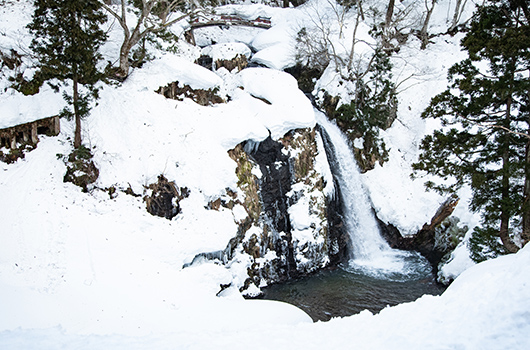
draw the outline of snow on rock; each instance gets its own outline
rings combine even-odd
[[[127,84],[137,85],[141,89],[148,89],[155,90],[164,85],[178,80],[182,87],[185,83],[194,89],[209,89],[219,87],[222,83],[222,79],[213,72],[205,68],[174,55],[166,54],[159,58],[145,64],[145,69],[134,70],[128,79]]]
[[[277,139],[283,136],[288,131],[296,128],[313,127],[315,123],[313,108],[308,98],[298,89],[296,80],[288,74],[280,71],[273,71],[263,68],[250,68],[242,71],[239,75],[241,80],[241,84],[246,92],[257,98],[265,99],[261,102],[261,108],[255,112],[255,116],[265,125],[270,132],[273,139]]]
[[[252,56],[252,61],[274,69],[281,70],[296,64],[294,47],[295,43],[296,32],[293,32],[292,25],[288,22],[282,22],[282,23],[274,26],[270,29],[261,33],[252,41],[251,46],[258,52]]]
[[[242,43],[224,43],[208,46],[202,49],[201,54],[211,56],[214,62],[218,60],[230,60],[234,58],[239,54],[249,58],[251,54],[250,48],[246,45]]]
[[[448,262],[442,265],[439,272],[438,271],[439,280],[444,283],[449,283],[457,277],[476,263],[471,259],[469,255],[469,251],[466,246],[465,242],[459,244],[455,250],[451,254],[450,258]]]
[[[136,71],[120,88],[106,88],[102,91],[98,106],[94,108],[85,128],[90,134],[88,139],[95,147],[95,158],[100,169],[100,184],[104,187],[129,184],[140,194],[143,186],[153,182],[161,172],[181,186],[203,192],[207,196],[219,195],[226,187],[235,188],[235,165],[226,152],[241,142],[250,139],[261,141],[271,134],[273,138],[279,138],[290,130],[314,125],[314,115],[310,102],[297,88],[296,82],[289,74],[261,69],[247,69],[240,73],[239,80],[245,91],[235,87],[227,87],[220,77],[200,66],[168,56],[148,65],[144,69]],[[153,91],[174,80],[200,88],[219,86],[232,94],[232,102],[204,108],[187,99],[181,102],[166,99]],[[267,99],[271,105],[251,96]]]
[[[226,152],[244,140],[260,141],[271,135],[277,139],[290,129],[312,127],[315,123],[312,105],[297,88],[294,79],[282,72],[255,68],[245,70],[235,77],[217,75],[191,63],[195,50],[186,60],[166,53],[136,71],[120,86],[104,86],[99,102],[83,122],[83,139],[93,152],[100,174],[96,189],[88,194],[63,180],[65,166],[61,156],[70,153],[74,123],[63,120],[59,137],[42,137],[38,147],[13,164],[0,163],[0,349],[54,349],[61,348],[94,349],[186,348],[255,349],[329,348],[390,349],[432,348],[437,349],[530,349],[530,273],[530,246],[517,253],[473,266],[462,273],[441,297],[424,296],[416,302],[385,309],[375,316],[369,312],[313,325],[307,315],[290,305],[268,301],[244,301],[236,286],[242,285],[252,262],[243,254],[236,255],[230,269],[209,261],[183,268],[198,252],[222,250],[237,231],[237,222],[245,217],[244,208],[207,210],[208,201],[236,186],[235,165]],[[409,185],[407,164],[417,156],[417,143],[430,126],[417,118],[432,94],[440,90],[441,65],[450,66],[460,55],[442,44],[458,38],[439,37],[433,51],[414,52],[403,60],[414,66],[427,62],[437,65],[433,71],[411,84],[400,105],[399,121],[383,135],[392,148],[390,162],[364,176],[379,215],[406,231],[425,220],[441,199],[420,193],[421,181]],[[190,196],[180,202],[182,213],[170,221],[147,214],[142,199],[119,192],[112,198],[104,189],[115,185],[119,190],[129,186],[138,194],[160,174],[190,189]],[[27,100],[8,90],[0,97],[0,121],[25,120],[38,113],[47,114],[63,105],[60,95],[48,95],[44,87],[40,94]],[[233,97],[229,103],[204,108],[189,100],[168,100],[153,91],[175,80],[199,89],[217,88]],[[29,21],[27,1],[5,1],[0,10],[0,46],[11,47],[16,37],[29,42],[22,27]],[[302,241],[308,221],[307,208],[304,198],[292,211]],[[272,15],[274,24],[288,20],[295,10],[248,7],[249,11],[264,11]],[[275,40],[273,30],[261,39],[262,51],[285,43],[286,37]],[[458,250],[446,268],[448,276],[453,268],[466,266],[464,250]],[[320,152],[316,164],[326,178],[332,179]],[[260,29],[245,30],[246,40],[252,42]],[[285,51],[273,62],[280,68],[287,56]],[[405,67],[401,78],[409,77]],[[415,210],[420,202],[428,206]]]
[[[30,122],[40,119],[58,115],[64,107],[65,103],[61,95],[54,92],[49,86],[46,85],[41,88],[41,93],[31,96],[25,96],[19,92],[11,90],[7,93],[0,94],[0,129]]]
[[[305,230],[309,228],[311,223],[312,223],[312,219],[310,215],[309,198],[304,196],[289,208],[288,211],[291,219],[291,223],[294,229],[301,231]],[[297,190],[296,188],[293,188],[293,192]]]
[[[289,67],[295,65],[295,63],[292,46],[290,43],[280,43],[273,46],[268,47],[262,50],[253,55],[251,61],[265,66],[273,69],[282,70]]]

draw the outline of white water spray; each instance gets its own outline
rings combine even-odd
[[[333,146],[335,159],[334,174],[340,188],[341,197],[344,207],[344,222],[351,239],[352,247],[351,265],[376,272],[394,272],[403,271],[404,265],[402,257],[408,253],[392,249],[381,236],[377,222],[372,211],[372,205],[368,194],[363,185],[360,172],[347,138],[335,124],[329,121],[323,113],[316,112],[318,124],[326,131]]]

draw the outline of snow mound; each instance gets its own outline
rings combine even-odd
[[[255,112],[256,116],[267,128],[270,132],[273,139],[277,139],[283,136],[288,131],[296,128],[313,127],[315,123],[313,108],[308,98],[298,89],[296,80],[293,77],[286,73],[263,68],[250,68],[244,70],[239,74],[241,84],[246,92],[256,98],[262,99],[260,109]]]
[[[128,79],[128,84],[138,85],[140,89],[146,89],[155,90],[161,86],[178,80],[181,86],[186,84],[195,89],[209,89],[219,87],[222,83],[222,79],[213,72],[203,67],[171,54],[166,54],[159,58],[145,64],[145,68],[138,70],[134,70]]]
[[[30,122],[47,117],[58,115],[64,107],[65,103],[61,95],[56,93],[46,85],[41,88],[40,94],[29,96],[25,96],[21,93],[12,90],[7,93],[0,94],[0,129]]]
[[[201,53],[208,56],[212,57],[213,61],[222,60],[230,60],[234,58],[239,54],[245,56],[249,58],[251,54],[250,48],[246,45],[242,43],[224,43],[208,46],[202,49]]]

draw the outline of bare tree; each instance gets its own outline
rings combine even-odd
[[[338,19],[331,19],[327,14],[321,12],[317,4],[309,5],[308,9],[308,16],[312,22],[312,26],[304,27],[298,32],[297,43],[298,59],[304,60],[306,65],[323,70],[327,67],[330,61],[334,61],[336,67],[342,66],[343,60],[337,53],[333,36],[335,35],[334,25],[338,23],[339,31],[338,36],[342,38],[344,24],[345,14],[343,9],[333,0],[327,0],[328,4],[332,7],[332,11]]]
[[[123,29],[124,37],[120,50],[119,61],[119,68],[116,77],[123,80],[128,76],[130,67],[129,57],[132,49],[137,44],[149,34],[161,32],[173,24],[189,16],[195,12],[193,8],[187,12],[174,17],[179,6],[184,4],[186,0],[143,0],[139,1],[139,10],[137,13],[137,19],[134,27],[130,28],[127,19],[128,8],[126,0],[120,0],[119,11],[112,7],[107,5],[108,1],[102,0],[102,5],[118,22]]]
[[[385,26],[387,26],[387,27],[391,25],[392,21],[393,11],[394,13],[395,0],[389,0],[389,3],[387,9],[385,21]]]
[[[437,0],[424,0],[425,6],[425,10],[426,10],[424,19],[422,27],[419,33],[419,37],[422,43],[421,46],[422,51],[426,48],[429,41],[428,27],[435,5],[437,2]],[[458,1],[459,4],[461,0]],[[429,8],[429,4],[430,2],[430,6]]]
[[[467,0],[456,0],[456,3],[452,21],[449,31],[453,31],[457,26],[460,20],[461,16],[466,4]]]

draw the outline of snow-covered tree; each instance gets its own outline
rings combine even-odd
[[[101,45],[106,39],[106,34],[99,26],[107,20],[98,0],[34,0],[35,9],[32,21],[28,26],[34,37],[31,44],[31,48],[38,58],[41,77],[45,80],[56,79],[61,82],[70,82],[72,87],[72,94],[64,93],[64,97],[73,110],[66,107],[62,114],[67,117],[74,117],[76,126],[75,130],[74,147],[78,149],[81,145],[81,119],[89,114],[91,98],[97,97],[97,90],[94,85],[103,77],[97,67],[98,61],[102,58],[98,51]],[[86,86],[88,92],[81,92],[80,85]]]
[[[133,48],[150,34],[163,32],[171,25],[195,13],[197,6],[194,2],[185,0],[136,0],[130,1],[124,0],[120,0],[117,6],[107,5],[106,1],[100,0],[101,6],[117,20],[123,30],[124,36],[119,55],[119,68],[115,75],[119,79],[124,79],[129,75],[131,53]],[[135,16],[136,20],[133,27],[129,27],[128,18],[131,14]]]
[[[518,241],[524,246],[530,238],[530,31],[527,1],[505,0],[501,1],[489,1],[483,6],[478,7],[462,44],[469,54],[467,59],[451,67],[449,71],[450,88],[434,98],[422,117],[440,119],[444,127],[423,140],[421,147],[423,151],[414,168],[448,179],[452,178],[454,182],[437,184],[429,182],[427,186],[445,192],[450,192],[467,183],[473,190],[471,209],[482,213],[482,227],[476,228],[471,241],[474,258],[478,260],[504,252],[516,252],[519,248]],[[502,244],[496,244],[496,238],[500,238]]]

